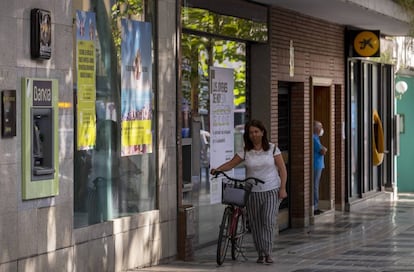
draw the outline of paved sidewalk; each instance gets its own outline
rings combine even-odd
[[[245,243],[247,260],[232,261],[231,256],[227,258],[222,266],[217,266],[215,261],[216,251],[216,246],[206,247],[195,252],[195,260],[190,262],[177,261],[152,267],[132,270],[136,271],[169,272],[173,271],[186,272],[221,271],[254,272],[258,271],[309,272],[393,272],[414,271],[414,194],[400,194],[397,201],[377,201],[365,208],[350,213],[334,212],[326,212],[316,217],[315,224],[308,228],[292,229],[281,232],[276,239],[274,249],[274,257],[275,263],[270,265],[255,263],[256,257],[250,235],[249,234]]]

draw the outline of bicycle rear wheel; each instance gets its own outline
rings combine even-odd
[[[232,216],[233,211],[231,207],[226,207],[223,214],[222,222],[221,222],[219,234],[217,246],[217,251],[216,260],[218,265],[219,265],[223,264],[226,254],[229,242],[229,233]]]
[[[247,231],[246,226],[246,218],[245,213],[241,211],[237,218],[237,224],[235,228],[235,235],[232,237],[231,242],[232,247],[231,248],[232,260],[236,260],[241,253],[242,255],[242,247],[244,236]]]

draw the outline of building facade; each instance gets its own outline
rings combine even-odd
[[[121,1],[51,1],[18,3],[14,1],[2,1],[1,6],[3,22],[1,44],[1,89],[14,91],[6,97],[15,97],[15,133],[7,134],[1,138],[0,145],[3,155],[0,165],[2,177],[0,224],[1,271],[119,271],[134,267],[154,264],[161,259],[175,256],[177,251],[176,170],[175,114],[177,39],[175,1],[138,1],[134,7],[128,7]],[[151,83],[157,91],[151,94],[151,107],[157,115],[150,118],[152,137],[144,155],[124,157],[132,159],[124,163],[120,153],[121,136],[111,129],[119,131],[121,120],[121,93],[119,57],[120,39],[112,29],[120,30],[121,17],[152,25],[148,37],[151,51],[144,54],[151,59],[143,65],[143,78],[154,75]],[[22,102],[25,95],[33,96],[31,84],[51,81],[58,83],[51,92],[58,95],[58,102],[52,111],[57,113],[55,126],[51,126],[57,137],[45,137],[47,129],[40,126],[34,116],[32,122],[24,125],[21,121],[25,106]],[[45,181],[30,158],[36,142],[40,143],[42,156],[49,149],[52,138],[58,144],[52,154],[58,159],[51,169],[52,177],[57,176],[58,183]],[[31,15],[33,8],[46,12],[37,22],[41,33],[51,34],[51,42],[39,46],[49,48],[50,59],[32,56],[31,29],[35,24]],[[96,140],[90,144],[81,130],[91,119],[80,121],[80,112],[86,117],[91,108],[96,119],[96,127],[89,131],[96,131]],[[23,165],[29,165],[29,171],[40,175],[39,181],[27,180],[22,173]],[[89,90],[88,71],[95,75],[95,89]],[[29,127],[29,137],[26,143],[24,129]],[[91,42],[94,50],[87,50]],[[3,103],[2,110],[10,106]],[[31,100],[25,100],[34,108]],[[132,186],[126,194],[126,186]],[[23,152],[28,145],[29,153]],[[45,185],[46,189],[37,189]]]
[[[213,201],[208,168],[218,162],[211,160],[209,98],[210,67],[230,69],[234,71],[234,150],[241,149],[244,121],[254,118],[263,120],[269,131],[271,141],[277,143],[283,152],[288,169],[288,199],[281,204],[279,229],[313,224],[312,187],[312,122],[317,119],[324,123],[326,133],[321,140],[329,149],[321,189],[321,208],[328,210],[351,210],[359,203],[393,186],[394,126],[393,65],[349,55],[348,29],[377,29],[383,31],[381,25],[371,28],[307,13],[284,1],[220,1],[220,6],[210,1],[139,0],[135,2],[102,0],[32,1],[20,2],[6,0],[1,2],[2,26],[0,73],[2,124],[0,171],[2,188],[0,192],[0,271],[120,271],[136,267],[149,266],[178,257],[190,259],[193,249],[215,241],[223,206]],[[383,164],[372,167],[371,140],[376,133],[370,122],[375,109],[384,119],[386,149]],[[229,30],[215,26],[215,22],[238,26]],[[383,34],[396,35],[401,33],[387,29]],[[244,175],[242,166],[233,174]],[[383,1],[386,8],[393,1]],[[377,12],[377,8],[370,6],[369,10]],[[366,9],[350,5],[360,11]]]

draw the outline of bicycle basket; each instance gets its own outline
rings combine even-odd
[[[225,204],[235,205],[238,206],[243,207],[245,206],[252,188],[252,184],[248,183],[239,183],[235,184],[234,182],[222,182],[222,203]]]

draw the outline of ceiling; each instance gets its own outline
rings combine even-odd
[[[261,3],[266,5],[288,9],[303,14],[330,22],[342,25],[352,26],[357,28],[375,30],[380,30],[381,34],[392,36],[404,36],[408,34],[410,29],[409,18],[402,8],[390,0],[302,0],[254,0],[254,2]]]

